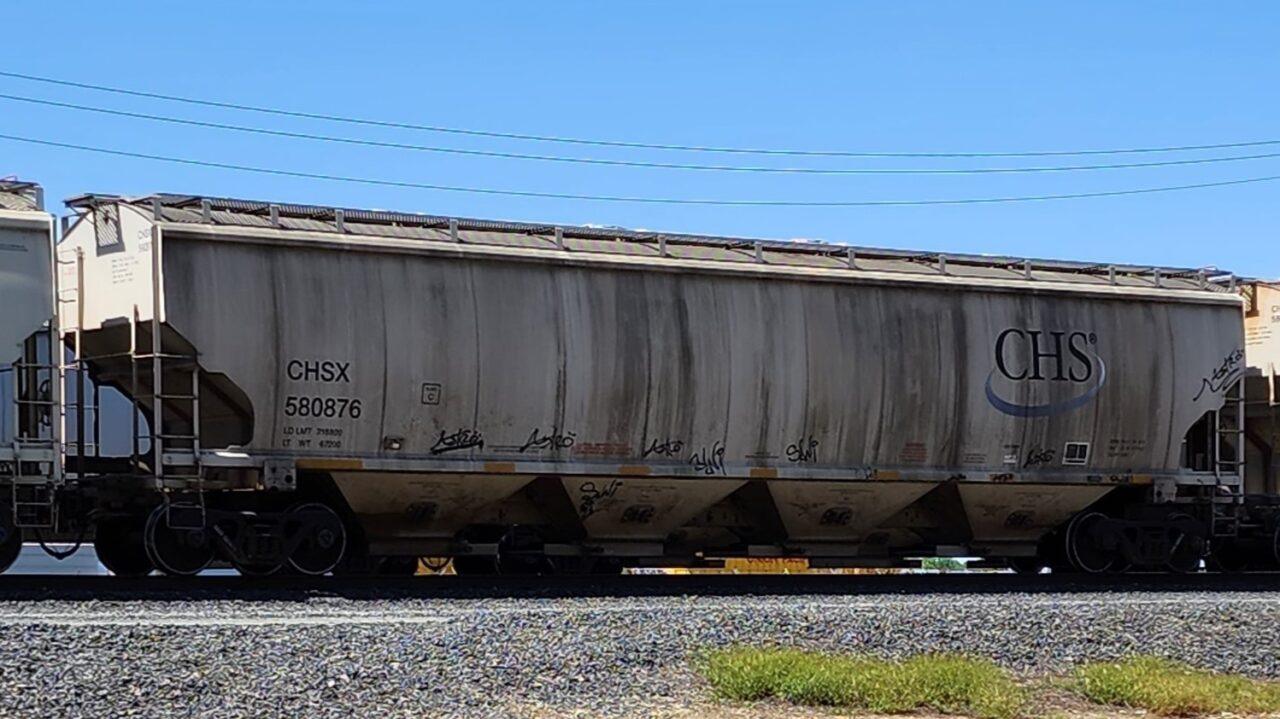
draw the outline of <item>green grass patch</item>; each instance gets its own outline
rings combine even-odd
[[[751,701],[774,697],[805,705],[855,708],[878,713],[905,713],[925,709],[942,713],[1001,719],[1018,715],[1025,702],[1023,691],[999,668],[989,661],[953,655],[924,655],[898,662],[861,657],[836,655],[788,649],[739,647],[711,652],[705,656],[700,667],[717,694],[723,698]]]
[[[1239,714],[1280,713],[1280,683],[1259,681],[1239,676],[1223,675],[1195,669],[1180,663],[1153,657],[1134,657],[1117,662],[1087,664],[1075,670],[1075,688],[1092,701],[1104,704],[1144,709],[1158,714],[1179,716],[1230,713]]]
[[[968,569],[965,563],[953,558],[943,557],[929,557],[921,560],[921,568],[925,570],[930,570],[943,572],[960,571]]]

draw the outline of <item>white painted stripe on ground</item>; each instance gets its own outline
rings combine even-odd
[[[434,624],[449,621],[443,616],[412,616],[378,615],[373,616],[315,615],[277,616],[270,615],[246,616],[169,615],[143,616],[54,614],[22,614],[18,615],[0,615],[0,625],[105,626],[134,627],[178,627],[197,626],[201,627],[240,626],[339,626],[362,625],[405,625]]]
[[[353,625],[423,625],[443,623],[469,617],[570,614],[643,614],[649,611],[669,612],[675,610],[699,614],[770,610],[792,610],[899,611],[910,608],[915,602],[896,598],[892,599],[812,602],[751,601],[659,606],[630,602],[605,606],[561,606],[487,607],[445,606],[433,608],[433,614],[419,614],[390,610],[385,613],[344,612],[339,608],[328,612],[305,614],[242,613],[232,614],[148,613],[145,607],[120,608],[135,614],[97,612],[0,612],[0,625],[137,626],[330,626]],[[1265,605],[1280,610],[1280,594],[1269,596],[1215,598],[1167,597],[1162,598],[1118,597],[1043,600],[1023,598],[955,602],[952,609],[981,610],[996,604],[1013,602],[1029,608],[1068,608],[1085,607],[1105,612],[1131,607],[1196,606],[1238,608],[1245,605]]]

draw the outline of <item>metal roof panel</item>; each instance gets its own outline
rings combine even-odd
[[[821,268],[847,267],[897,273],[946,275],[961,278],[1045,281],[1084,285],[1225,292],[1234,288],[1234,276],[1215,268],[1183,268],[1112,265],[1067,261],[864,247],[816,241],[791,241],[630,230],[624,228],[503,221],[364,209],[331,207],[228,198],[165,194],[136,197],[90,194],[68,199],[68,206],[80,211],[104,203],[123,203],[149,209],[165,222],[267,228],[276,227],[282,231],[337,232],[363,236],[448,241],[456,240],[470,244],[547,249],[557,247],[555,235],[559,230],[566,251],[636,255],[664,253],[671,258]]]

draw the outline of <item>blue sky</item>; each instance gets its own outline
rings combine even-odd
[[[1061,150],[1203,144],[1280,139],[1280,4],[940,2],[359,3],[315,1],[303,3],[23,3],[7,8],[1,70],[281,108],[487,130],[680,144],[912,152]],[[1280,277],[1280,182],[1164,194],[1037,203],[930,207],[806,208],[639,205],[473,195],[264,176],[96,155],[0,140],[0,174],[40,180],[55,200],[84,191],[125,193],[180,192],[472,216],[784,238],[816,238],[864,245],[1184,266],[1217,265],[1245,275]],[[1109,191],[1280,175],[1280,158],[1193,166],[1045,174],[922,176],[804,176],[592,167],[354,147],[157,124],[0,101],[0,133],[127,150],[303,171],[441,184],[571,193],[736,199],[833,200],[937,199]],[[566,146],[326,124],[147,101],[0,78],[0,92],[206,120],[416,144],[646,161],[882,168],[984,167],[1150,160],[1280,152],[1280,146],[1176,155],[1018,159],[789,159]]]

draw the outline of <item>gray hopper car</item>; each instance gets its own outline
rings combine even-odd
[[[247,573],[407,572],[420,556],[449,556],[463,573],[612,571],[624,566],[697,565],[737,556],[801,556],[818,566],[893,566],[926,554],[972,555],[1030,570],[1196,569],[1202,558],[1270,557],[1274,528],[1266,501],[1256,508],[1244,499],[1241,297],[1205,272],[858,249],[814,243],[787,243],[522,224],[169,195],[132,198],[88,194],[68,202],[77,214],[59,247],[62,336],[93,385],[118,389],[134,407],[128,457],[77,457],[84,471],[62,479],[68,505],[93,514],[100,554],[117,573],[191,573],[225,560]]]
[[[21,524],[42,519],[38,515],[51,504],[50,488],[61,479],[60,422],[54,421],[59,403],[59,371],[51,359],[56,338],[53,257],[55,229],[55,218],[44,210],[42,189],[34,183],[0,179],[0,490],[0,572],[17,558],[22,542]]]

